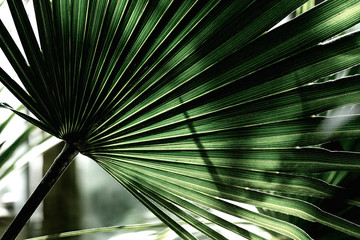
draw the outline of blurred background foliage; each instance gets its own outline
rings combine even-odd
[[[59,232],[96,227],[102,227],[132,223],[136,224],[156,221],[155,217],[141,204],[137,201],[111,177],[84,156],[79,156],[77,162],[71,165],[46,198],[28,225],[23,231],[19,239]],[[0,232],[4,231],[21,206],[52,162],[55,156],[61,151],[63,143],[33,126],[6,110],[0,109],[0,189]],[[83,239],[104,239],[117,234],[113,232],[83,236]],[[7,90],[1,87],[0,96],[9,97]],[[72,239],[82,239],[80,236]],[[20,106],[18,110],[24,109]]]

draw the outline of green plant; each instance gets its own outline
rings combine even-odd
[[[5,138],[4,142],[0,142],[0,181],[16,169],[20,169],[21,168],[28,163],[29,158],[34,157],[41,154],[43,150],[48,148],[56,143],[58,141],[51,139],[49,135],[43,135],[32,141],[29,141],[29,139],[33,133],[36,128],[34,125],[24,126],[24,130],[14,134],[14,139],[10,140],[10,142],[6,144],[3,144],[9,140]],[[8,117],[3,120],[0,124],[0,134],[3,134],[3,130],[12,128],[17,125],[12,124],[12,120],[16,114],[13,113]],[[17,110],[23,109],[23,106],[20,106]],[[4,88],[0,88],[0,94],[3,89]]]
[[[326,41],[360,22],[360,0],[328,0],[287,23],[272,29],[276,24],[307,1],[301,0],[183,1],[122,1],[94,0],[60,1],[40,0],[34,2],[40,45],[38,43],[21,1],[8,1],[26,57],[22,55],[4,25],[0,23],[0,45],[24,86],[18,85],[4,70],[0,69],[0,80],[36,118],[16,111],[3,104],[30,122],[67,143],[65,148],[2,239],[13,239],[55,181],[78,152],[90,157],[116,179],[183,239],[196,238],[179,224],[178,217],[212,239],[226,239],[218,230],[204,223],[205,219],[248,239],[263,239],[257,235],[219,216],[209,209],[214,209],[246,220],[256,225],[294,239],[310,239],[309,235],[294,224],[260,213],[247,210],[236,203],[245,203],[283,213],[321,224],[360,239],[360,225],[320,209],[303,198],[333,198],[339,196],[344,203],[359,206],[359,198],[345,189],[325,182],[309,174],[335,170],[360,171],[359,153],[322,149],[319,144],[340,139],[358,137],[360,133],[356,115],[352,115],[349,121],[335,129],[327,127],[326,123],[342,122],[343,116],[323,117],[318,115],[328,110],[360,101],[360,87],[358,74],[334,81],[312,84],[317,80],[360,63],[360,32],[355,32]]]

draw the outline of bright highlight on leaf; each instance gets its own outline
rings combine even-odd
[[[66,141],[68,145],[95,161],[183,239],[196,239],[179,222],[185,222],[211,239],[226,239],[226,235],[205,223],[210,222],[248,239],[263,239],[257,235],[212,213],[212,209],[246,220],[255,225],[291,238],[302,240],[312,238],[303,229],[274,215],[250,211],[236,204],[245,203],[304,219],[311,224],[315,222],[360,239],[360,226],[356,223],[342,218],[317,207],[308,198],[334,198],[341,195],[344,203],[359,206],[359,195],[348,194],[347,189],[327,183],[307,173],[320,173],[335,170],[360,171],[359,154],[351,152],[336,152],[322,149],[317,146],[330,141],[360,137],[358,115],[354,114],[347,118],[346,124],[329,129],[320,126],[325,122],[335,122],[344,118],[340,116],[325,117],[318,115],[328,110],[360,102],[359,76],[355,75],[329,82],[310,84],[322,78],[360,63],[360,31],[343,35],[331,41],[326,41],[360,22],[360,0],[329,0],[309,10],[315,1],[296,0],[188,1],[159,1],[61,0],[57,1],[39,0],[34,5],[40,42],[39,44],[21,1],[8,1],[11,12],[26,55],[24,57],[1,21],[0,26],[0,45],[24,87],[19,86],[4,70],[0,69],[0,80],[24,105],[35,117],[16,112],[22,117],[51,134]],[[270,29],[300,6],[304,8],[298,17],[274,29]]]

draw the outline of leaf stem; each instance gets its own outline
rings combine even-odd
[[[20,232],[38,206],[67,168],[78,153],[79,153],[77,149],[65,142],[65,145],[61,152],[54,161],[40,183],[15,218],[2,237],[1,240],[14,240]]]

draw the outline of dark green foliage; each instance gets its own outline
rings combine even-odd
[[[358,115],[323,117],[318,115],[331,109],[360,102],[359,76],[355,75],[329,82],[312,84],[317,80],[342,70],[359,64],[360,33],[356,32],[325,41],[334,37],[360,22],[360,0],[328,0],[275,29],[271,28],[303,4],[305,0],[182,1],[113,1],[105,0],[51,1],[33,1],[40,39],[38,44],[21,1],[8,1],[26,56],[23,56],[2,23],[0,23],[0,45],[24,86],[20,86],[1,69],[0,80],[37,118],[17,113],[42,129],[63,140],[94,160],[125,187],[157,216],[184,239],[195,239],[193,235],[179,224],[178,217],[212,239],[223,239],[222,233],[204,223],[210,221],[248,239],[262,238],[222,218],[209,209],[214,209],[246,220],[256,225],[294,239],[311,239],[308,234],[290,221],[283,221],[276,215],[271,216],[247,210],[236,203],[246,203],[305,219],[310,226],[315,222],[360,239],[360,227],[355,219],[345,220],[340,213],[332,214],[315,206],[314,198],[336,199],[340,195],[344,204],[359,206],[358,195],[346,186],[339,187],[322,181],[320,176],[304,174],[343,170],[359,172],[359,153],[323,150],[319,145],[327,142],[360,136]],[[330,201],[332,206],[338,201]]]

